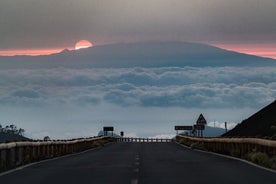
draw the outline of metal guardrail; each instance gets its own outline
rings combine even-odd
[[[92,138],[87,138],[71,140],[63,141],[40,141],[36,142],[32,141],[25,142],[21,142],[1,143],[0,146],[0,171],[2,171],[22,165],[41,160],[56,157],[74,153],[90,149],[99,145],[104,142],[115,141],[115,139],[110,137],[94,137]]]
[[[200,147],[208,151],[216,152],[224,154],[232,155],[235,154],[235,156],[242,157],[246,155],[247,154],[254,152],[260,152],[265,153],[270,156],[272,156],[276,155],[276,141],[257,138],[202,138],[186,136],[181,135],[177,135],[176,137],[176,141],[180,143],[186,144],[188,146],[197,145],[200,149]]]
[[[141,138],[125,137],[120,137],[122,138],[117,138],[117,142],[141,142],[145,143],[152,142],[172,142],[172,139],[160,138]]]

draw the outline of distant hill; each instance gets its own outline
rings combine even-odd
[[[220,136],[225,133],[225,129],[216,127],[212,127],[206,126],[204,132],[204,137],[216,137]]]
[[[263,137],[270,137],[274,135],[276,135],[276,101],[274,101],[274,102],[267,106],[262,109],[261,110],[239,124],[233,129],[222,136],[251,136],[256,137],[254,136]]]
[[[73,51],[65,50],[60,53],[47,56],[24,56],[0,57],[0,69],[13,68],[42,68],[65,67],[79,68],[100,67],[112,67],[116,68],[129,67],[182,67],[186,66],[199,67],[207,67],[240,66],[276,66],[276,60],[239,53],[225,50],[212,46],[203,44],[171,41],[165,42],[154,42],[132,43],[121,43],[97,46],[90,48]]]
[[[15,134],[0,132],[0,143],[15,141],[27,141],[32,139],[27,138],[23,136],[17,135],[19,134]]]
[[[205,126],[205,130],[203,132],[203,136],[206,137],[218,137],[225,133],[225,129],[219,128],[220,127],[215,127]]]

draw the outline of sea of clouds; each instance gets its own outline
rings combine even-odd
[[[47,134],[54,136],[61,133],[51,133],[49,122],[60,121],[60,124],[67,122],[67,131],[72,133],[64,136],[69,137],[87,134],[87,132],[80,133],[81,127],[90,126],[89,122],[118,120],[125,123],[124,126],[132,130],[128,134],[139,135],[142,133],[129,128],[139,122],[144,123],[154,119],[154,122],[158,122],[158,115],[163,122],[181,118],[176,116],[181,114],[181,110],[186,111],[196,109],[196,113],[204,111],[208,112],[209,109],[221,111],[225,108],[224,116],[226,120],[231,118],[227,117],[230,108],[235,112],[245,109],[257,110],[272,102],[276,99],[276,70],[272,67],[221,67],[211,68],[187,67],[181,68],[171,67],[163,68],[125,68],[117,69],[111,68],[95,69],[91,68],[73,69],[64,68],[48,69],[20,69],[0,70],[0,100],[2,121],[7,122],[13,120],[31,130],[35,124],[42,129],[40,134],[33,133],[40,128],[33,129],[32,136],[37,137]],[[166,133],[166,128],[160,127],[158,134],[162,135]],[[63,127],[57,123],[56,129]],[[147,135],[156,136],[149,131]],[[101,124],[93,127],[100,128]],[[166,119],[163,112],[167,112]],[[247,111],[244,115],[248,113],[253,111]]]
[[[184,68],[140,68],[118,69],[68,69],[60,68],[56,69],[18,70],[0,70],[0,104],[21,105],[28,106],[32,105],[59,104],[57,103],[75,105],[97,105],[101,103],[109,103],[120,106],[164,107],[207,108],[212,107],[217,108],[234,107],[232,108],[249,107],[258,107],[272,102],[276,96],[276,72],[275,68],[233,68],[229,67],[217,68],[197,68],[188,67]]]

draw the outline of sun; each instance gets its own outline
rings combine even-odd
[[[86,40],[82,40],[78,41],[75,45],[75,50],[83,49],[86,48],[93,47],[93,45],[90,41]]]

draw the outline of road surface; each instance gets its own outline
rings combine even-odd
[[[276,174],[250,165],[239,161],[196,151],[185,148],[174,143],[114,143],[99,149],[93,150],[83,153],[69,156],[36,164],[2,176],[0,176],[0,182],[4,184],[17,184],[21,183],[32,184],[139,184],[181,184],[185,183],[194,184],[212,183],[235,184],[244,184],[248,183],[253,184],[276,184]]]

